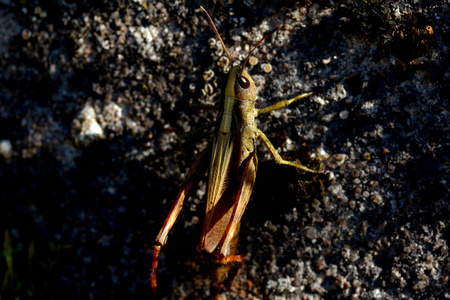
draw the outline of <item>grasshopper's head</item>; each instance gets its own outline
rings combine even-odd
[[[268,37],[280,29],[282,26],[281,24],[274,28],[269,32],[263,36],[263,37],[253,49],[249,53],[241,66],[233,66],[233,61],[232,59],[211,18],[207,12],[204,8],[200,6],[200,8],[204,14],[207,20],[214,31],[222,46],[225,52],[232,67],[229,72],[228,77],[225,93],[226,96],[234,97],[241,100],[256,100],[256,90],[254,82],[250,76],[245,69],[245,66],[251,55],[258,46]]]
[[[247,99],[255,101],[256,99],[256,89],[253,81],[251,77],[244,68],[247,62],[256,48],[268,37],[280,29],[283,26],[280,24],[262,37],[262,38],[257,44],[249,53],[241,66],[237,66],[237,73],[235,81],[236,82],[234,88],[235,93],[235,97],[239,99]],[[233,66],[232,70],[235,68]]]
[[[225,96],[227,96],[242,100],[256,100],[256,88],[253,80],[246,70],[240,66],[236,65],[231,68],[228,74],[228,76],[225,91]]]

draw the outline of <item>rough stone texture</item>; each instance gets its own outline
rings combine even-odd
[[[247,259],[233,288],[222,292],[222,299],[337,299],[408,298],[439,299],[450,298],[450,229],[449,176],[450,10],[445,1],[324,1],[314,2],[233,0],[200,3],[211,13],[233,58],[241,62],[250,48],[272,27],[282,22],[286,26],[255,51],[256,64],[247,66],[257,85],[260,108],[309,90],[315,92],[312,97],[260,118],[259,125],[286,159],[303,159],[311,154],[324,160],[324,167],[335,175],[335,181],[323,197],[310,196],[318,189],[293,169],[275,165],[264,148],[259,149],[260,162],[256,186],[242,223],[240,251]],[[215,111],[201,108],[203,104],[216,104],[219,98],[220,76],[226,68],[222,50],[200,12],[198,2],[110,1],[0,1],[0,218],[2,299],[149,299],[148,279],[153,241],[194,158],[210,139],[211,128],[194,135],[182,135],[215,120]],[[194,250],[199,240],[205,183],[188,202],[161,253],[158,272],[160,296],[169,299],[204,299],[210,297],[209,257]]]

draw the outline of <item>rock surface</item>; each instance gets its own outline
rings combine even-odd
[[[248,0],[201,3],[212,15],[233,59],[241,62],[251,47],[271,28],[283,22],[284,28],[258,48],[248,68],[257,86],[260,108],[309,90],[315,93],[312,97],[259,118],[259,126],[285,158],[302,160],[311,155],[323,161],[326,169],[334,174],[335,182],[326,190],[306,173],[302,175],[288,167],[276,166],[264,148],[259,148],[259,168],[254,193],[242,220],[239,252],[246,255],[246,261],[232,289],[222,291],[222,299],[339,299],[450,298],[450,225],[449,178],[450,10],[445,1],[331,1],[311,2]],[[221,74],[229,67],[221,47],[195,2],[113,1],[4,1],[0,5],[0,218],[3,255],[0,259],[3,299],[149,299],[150,293],[148,282],[152,245],[188,169],[211,138],[211,128],[183,136],[215,120],[216,112],[202,107],[218,103]],[[207,299],[210,294],[209,257],[195,252],[200,234],[205,183],[201,185],[182,212],[160,257],[158,273],[160,295],[166,299]]]

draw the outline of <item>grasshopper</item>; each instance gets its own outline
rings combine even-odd
[[[244,68],[254,50],[268,37],[280,29],[282,25],[276,27],[266,34],[248,54],[242,65],[233,65],[233,61],[210,16],[204,8],[200,7],[210,25],[214,31],[224,50],[232,67],[227,74],[226,87],[222,94],[213,141],[206,149],[202,151],[183,182],[173,205],[155,241],[153,249],[153,258],[150,279],[153,294],[156,295],[157,286],[156,273],[160,250],[167,243],[168,235],[182,208],[185,201],[190,195],[209,168],[206,207],[202,228],[201,238],[197,250],[206,252],[212,255],[213,267],[212,275],[218,297],[222,283],[226,283],[230,286],[238,273],[245,256],[237,254],[238,236],[242,216],[249,200],[254,186],[257,171],[256,140],[260,138],[277,164],[288,165],[302,170],[306,172],[317,173],[316,171],[297,163],[285,160],[280,156],[264,133],[256,127],[255,118],[260,115],[286,106],[300,99],[310,96],[311,92],[301,94],[291,99],[282,101],[263,109],[255,109],[255,103],[257,98],[255,85],[252,78]]]

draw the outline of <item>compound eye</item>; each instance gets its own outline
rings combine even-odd
[[[250,81],[246,78],[243,76],[239,76],[237,80],[238,83],[240,87],[244,89],[248,89],[250,86]]]

